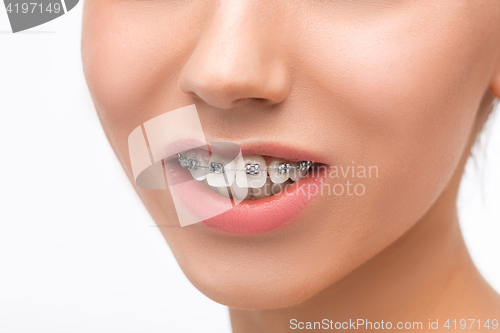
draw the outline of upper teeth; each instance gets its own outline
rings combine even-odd
[[[285,182],[289,177],[289,172],[291,169],[291,165],[285,161],[284,161],[280,159],[273,159],[270,164],[269,167],[270,171],[269,172],[269,176],[272,182],[276,184],[280,184]]]
[[[278,173],[281,174],[288,173],[290,170],[291,169],[291,165],[289,163],[283,162],[285,163],[280,163],[277,168]]]
[[[178,160],[181,166],[184,168],[188,166],[188,161],[189,161],[187,157],[185,156],[181,156],[179,153],[178,156]]]
[[[246,174],[249,175],[255,175],[259,174],[260,170],[260,168],[259,164],[247,164],[245,167]]]
[[[300,162],[299,162],[298,166],[298,170],[301,171],[307,171],[310,167],[312,163],[311,161],[302,161]]]
[[[307,171],[312,165],[312,161],[289,162],[279,159],[273,159],[268,167],[263,157],[259,155],[246,156],[236,161],[229,161],[227,158],[213,154],[209,161],[204,160],[200,153],[189,152],[185,155],[178,154],[178,160],[181,166],[188,169],[196,180],[202,181],[206,179],[209,185],[216,187],[228,187],[235,183],[238,188],[262,188],[266,183],[268,172],[270,180],[275,184],[280,184],[285,182],[289,179],[295,181],[306,176]]]
[[[229,158],[221,156],[216,156],[214,153],[210,159],[210,164],[208,168],[207,181],[210,186],[219,187],[224,187],[231,186],[234,181],[236,173],[232,170],[236,167],[233,161]],[[226,165],[226,167],[223,166]]]
[[[199,162],[196,160],[189,160],[187,166],[188,169],[191,170],[197,170],[198,168]]]
[[[236,171],[236,182],[239,187],[255,188],[259,188],[265,185],[267,176],[267,172],[263,171],[266,169],[266,163],[264,158],[260,155],[252,155],[248,156],[245,156],[237,161],[236,167],[241,170]],[[252,173],[248,173],[247,165],[252,165],[248,168],[254,171]]]
[[[221,163],[217,163],[211,162],[209,169],[210,174],[211,173],[220,174],[224,173],[224,168],[222,164]]]
[[[313,163],[312,161],[299,161],[296,166],[293,166],[289,163],[285,162],[279,163],[276,167],[266,168],[260,168],[260,164],[246,164],[244,169],[231,169],[231,171],[245,171],[247,175],[258,175],[260,171],[267,171],[276,170],[280,174],[289,173],[291,169],[295,168],[300,171],[307,171]],[[224,167],[222,163],[211,162],[210,166],[206,166],[200,165],[200,162],[195,159],[189,159],[185,156],[178,153],[178,160],[181,166],[190,170],[196,170],[199,168],[208,168],[210,173],[214,173],[219,174],[224,173]]]

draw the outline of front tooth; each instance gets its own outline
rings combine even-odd
[[[197,180],[197,181],[201,181],[206,179],[208,174],[208,167],[210,163],[210,157],[208,152],[206,151],[201,152],[203,153],[198,152],[195,154],[194,159],[198,162],[198,166],[200,166],[195,170],[189,170],[193,178]]]
[[[230,198],[229,193],[229,187],[216,187],[217,190],[219,194],[229,199]]]
[[[251,194],[250,190],[246,187],[239,187],[236,181],[231,185],[231,187],[232,195],[234,200],[238,200],[239,201],[243,200],[250,199],[251,195]]]
[[[220,174],[212,173],[208,173],[207,178],[208,184],[215,187],[227,187],[232,185],[234,181],[236,173],[235,171],[230,171],[236,169],[236,163],[230,158],[225,157],[215,154],[213,154],[210,162],[218,163],[222,163],[224,166],[224,173]]]
[[[259,188],[251,188],[252,196],[257,199],[262,198],[264,198],[272,195],[272,185],[273,185],[272,181],[268,178],[266,178],[266,182],[265,182],[264,186],[263,186]]]
[[[270,169],[274,169],[269,171],[269,175],[273,183],[278,184],[282,183],[289,179],[289,173],[286,173],[280,174],[277,169],[279,164],[283,163],[287,163],[286,161],[279,159],[273,159],[270,164],[269,167]]]
[[[258,188],[262,187],[265,183],[267,178],[267,171],[264,171],[267,167],[265,160],[261,155],[251,155],[243,157],[242,168],[240,163],[238,163],[240,167],[238,169],[245,169],[246,164],[259,164],[260,172],[256,175],[247,175],[245,171],[236,171],[236,181],[239,187]]]
[[[213,187],[209,185],[207,179],[204,179],[202,182],[212,191],[216,193],[220,193],[219,192],[217,187]]]

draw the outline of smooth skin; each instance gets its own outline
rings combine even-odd
[[[189,280],[208,297],[229,307],[234,332],[290,332],[290,320],[306,321],[364,319],[375,321],[423,321],[425,331],[429,319],[443,323],[448,319],[500,319],[500,298],[477,271],[468,253],[459,228],[456,207],[458,187],[471,148],[491,110],[495,97],[500,97],[500,2],[496,0],[155,0],[149,1],[85,0],[81,51],[85,76],[103,128],[129,179],[133,182],[127,146],[128,133],[145,121],[165,112],[195,103],[208,141],[263,144],[276,143],[320,154],[330,166],[377,166],[378,177],[366,178],[326,179],[327,184],[362,183],[366,189],[364,195],[319,195],[297,220],[283,228],[264,235],[246,236],[229,234],[201,226],[179,227],[169,190],[136,189]]]

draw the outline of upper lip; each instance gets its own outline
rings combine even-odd
[[[215,142],[229,142],[237,144],[240,148],[243,156],[256,155],[270,156],[292,162],[299,161],[310,161],[323,164],[329,164],[327,157],[312,149],[308,149],[277,143],[263,141],[241,142],[226,140],[219,140]],[[164,157],[176,156],[177,154],[190,149],[206,147],[206,144],[197,139],[185,138],[181,138],[167,145],[164,150]]]
[[[259,155],[270,156],[292,162],[305,161],[310,161],[318,163],[328,164],[325,157],[311,150],[287,145],[283,145],[279,143],[258,142],[249,144],[239,144],[243,156],[254,155]]]

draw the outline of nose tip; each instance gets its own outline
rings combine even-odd
[[[182,91],[215,107],[225,109],[241,106],[252,102],[267,106],[282,102],[288,94],[290,86],[290,77],[285,59],[281,53],[282,36],[275,32],[279,30],[279,22],[271,18],[263,18],[262,15],[274,15],[270,11],[264,13],[250,6],[250,2],[240,1],[226,1],[221,3],[213,13],[213,17],[204,23],[204,30],[197,37],[193,44],[193,50],[181,70],[178,83]]]

